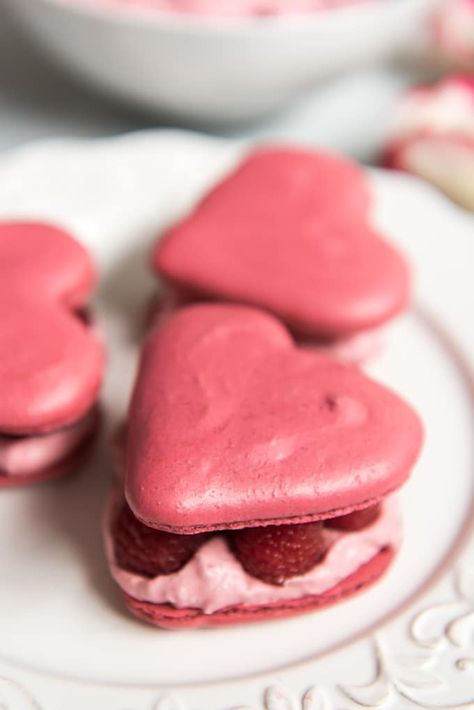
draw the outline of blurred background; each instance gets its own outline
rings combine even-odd
[[[448,97],[426,113],[433,96],[425,96],[421,117],[419,105],[401,106],[410,87],[421,84],[437,85],[443,76],[460,71],[468,77],[474,66],[474,0],[242,0],[0,0],[0,150],[4,151],[35,139],[70,136],[96,137],[162,126],[181,127],[218,135],[267,140],[281,139],[302,141],[342,151],[372,165],[381,161],[419,173],[449,192],[453,187],[439,184],[439,131],[443,134],[442,162],[464,183],[474,181],[473,136],[474,89],[450,89]],[[420,160],[404,157],[397,162],[392,143],[400,141],[399,130],[410,139],[435,132],[437,141]],[[442,126],[433,127],[440,115]],[[451,141],[446,149],[446,131]]]

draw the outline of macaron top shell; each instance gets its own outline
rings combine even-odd
[[[67,424],[82,416],[94,402],[100,385],[103,366],[103,349],[97,338],[72,310],[82,304],[94,285],[95,275],[92,263],[86,251],[66,233],[52,226],[34,223],[0,223],[0,392],[0,431],[9,434],[26,434],[50,430]]]
[[[80,306],[90,294],[95,285],[96,278],[94,266],[86,249],[63,230],[48,224],[32,222],[1,222],[0,227],[0,257],[1,289],[8,294],[13,291],[22,291],[26,294],[32,294],[34,299],[54,300],[71,307]]]
[[[136,516],[149,526],[183,533],[281,523],[291,523],[322,519],[373,504],[404,483],[416,459],[422,442],[422,427],[416,414],[399,397],[351,367],[341,365],[313,352],[297,348],[285,328],[274,317],[252,308],[237,305],[203,304],[186,307],[166,319],[160,329],[153,331],[145,345],[129,414],[126,448],[125,479],[126,497]]]
[[[153,255],[153,267],[168,282],[204,296],[245,303],[267,309],[284,320],[294,332],[306,335],[338,337],[379,325],[405,308],[409,299],[409,275],[406,263],[396,250],[376,233],[370,222],[370,188],[366,176],[356,165],[343,159],[322,153],[292,148],[267,148],[254,151],[239,167],[207,196],[190,216],[167,232],[158,243]]]

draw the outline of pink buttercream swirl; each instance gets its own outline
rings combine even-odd
[[[308,573],[289,579],[281,586],[269,585],[247,574],[228,547],[224,536],[216,535],[203,545],[189,562],[177,573],[148,578],[120,569],[115,562],[113,540],[110,532],[112,520],[117,511],[117,498],[113,499],[109,507],[106,518],[105,533],[106,552],[113,577],[122,590],[135,599],[157,604],[167,603],[176,608],[196,608],[209,615],[222,609],[239,605],[261,605],[321,594],[335,586],[377,555],[386,546],[398,548],[401,542],[401,524],[399,508],[394,498],[385,501],[380,516],[372,525],[360,531],[351,533],[325,529],[331,545],[326,557]]]

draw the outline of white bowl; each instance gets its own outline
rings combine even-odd
[[[130,10],[103,8],[76,0],[4,0],[37,40],[66,67],[95,86],[141,107],[190,121],[237,122],[256,118],[281,106],[315,82],[336,72],[390,56],[419,42],[425,17],[436,0],[381,0],[295,17],[239,19],[234,21],[202,18],[145,10]]]

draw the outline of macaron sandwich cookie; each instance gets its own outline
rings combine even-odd
[[[392,494],[405,482],[418,456],[422,441],[422,427],[416,413],[402,399],[352,366],[345,365],[314,350],[298,347],[286,327],[271,314],[245,305],[206,303],[183,307],[162,320],[160,327],[151,330],[145,343],[127,421],[124,446],[124,490],[112,495],[105,521],[106,550],[112,574],[124,594],[125,603],[135,615],[152,624],[168,628],[211,626],[287,616],[335,603],[367,587],[380,577],[396,554],[401,534],[398,508]]]
[[[29,222],[2,222],[0,226],[0,322],[0,487],[21,485],[58,477],[75,469],[95,434],[98,417],[96,402],[103,370],[103,348],[86,315],[85,306],[95,280],[93,265],[87,251],[65,232],[51,225]]]
[[[197,205],[194,211],[160,237],[152,254],[152,265],[165,287],[156,313],[166,312],[188,302],[206,300],[238,302],[263,308],[280,318],[298,339],[334,348],[352,361],[364,359],[363,339],[405,309],[410,300],[410,274],[405,260],[374,227],[372,217],[373,197],[369,179],[360,168],[348,160],[325,153],[290,147],[257,148]]]

